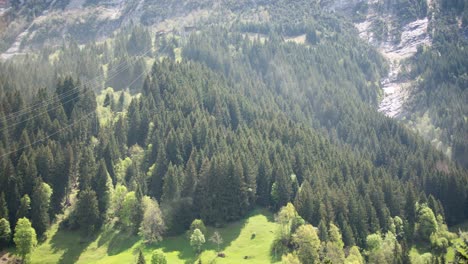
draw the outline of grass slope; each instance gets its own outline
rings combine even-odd
[[[190,246],[189,239],[184,235],[165,238],[163,242],[157,245],[148,246],[143,243],[140,237],[130,235],[111,228],[104,230],[91,239],[82,239],[78,233],[58,229],[58,224],[54,224],[48,232],[48,239],[39,245],[32,255],[32,263],[135,263],[138,250],[142,250],[149,264],[152,250],[159,248],[165,252],[169,263],[195,263],[201,257],[203,263],[269,263],[273,261],[270,253],[270,249],[277,227],[270,212],[264,209],[258,209],[245,219],[228,225],[219,229],[209,228],[205,237],[207,241],[203,248],[203,253],[198,257]],[[221,250],[226,254],[225,258],[216,258],[216,245],[208,240],[216,229],[222,235],[224,242],[221,246]],[[255,232],[255,238],[251,237]],[[244,259],[245,255],[249,258]]]

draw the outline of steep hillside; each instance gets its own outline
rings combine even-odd
[[[0,64],[0,248],[14,245],[20,258],[48,256],[49,262],[116,262],[120,252],[126,260],[142,263],[149,250],[186,238],[194,250],[183,247],[153,252],[177,261],[195,261],[215,258],[223,263],[222,252],[203,252],[207,231],[220,228],[233,244],[225,247],[228,255],[250,257],[258,255],[244,253],[246,246],[269,233],[258,257],[272,262],[375,263],[418,263],[430,258],[435,263],[463,257],[468,235],[451,233],[447,227],[462,224],[468,219],[468,171],[463,167],[466,126],[466,49],[464,9],[444,1],[424,5],[425,1],[310,1],[306,0],[222,1],[195,0],[155,1],[57,1],[18,2],[8,11],[9,27],[18,29],[11,47]],[[260,207],[276,214],[276,224],[261,216],[264,225],[277,228],[248,235],[242,229],[239,242],[230,235],[229,230]],[[458,159],[431,146],[434,137],[462,155]],[[32,253],[36,235],[40,240],[37,254]],[[24,251],[22,237],[32,237]],[[75,248],[70,237],[76,237],[80,243]],[[442,127],[428,133],[425,127]]]
[[[331,8],[352,17],[361,38],[375,46],[387,60],[390,67],[387,76],[380,81],[383,92],[378,109],[386,115],[400,120],[410,128],[424,137],[427,141],[453,159],[458,161],[464,167],[468,167],[467,123],[466,119],[468,112],[466,105],[467,98],[466,85],[466,73],[467,57],[464,51],[467,46],[467,4],[462,1],[358,1],[352,2],[335,1]],[[429,81],[434,76],[441,75],[440,71],[445,71],[445,77]],[[445,60],[446,56],[454,60]]]

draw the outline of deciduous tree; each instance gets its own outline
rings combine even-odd
[[[14,237],[14,242],[16,246],[16,250],[18,254],[21,258],[23,262],[28,258],[33,249],[37,244],[37,240],[36,233],[30,222],[27,218],[20,218],[16,225]]]

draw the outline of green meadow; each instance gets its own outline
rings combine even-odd
[[[54,224],[47,234],[48,238],[37,247],[31,257],[32,263],[44,264],[49,263],[135,263],[140,249],[144,254],[148,264],[151,258],[151,252],[156,249],[161,249],[166,255],[168,263],[174,264],[183,263],[194,263],[201,259],[203,263],[268,263],[275,262],[276,258],[270,254],[270,248],[278,225],[274,222],[272,213],[264,209],[257,209],[244,220],[229,224],[222,228],[217,229],[208,227],[205,236],[206,242],[203,247],[203,251],[199,256],[190,245],[189,240],[185,234],[173,237],[167,237],[160,243],[153,245],[146,245],[140,237],[107,227],[93,238],[84,239],[76,232],[59,230],[59,224]],[[226,254],[224,258],[218,257],[216,252],[217,246],[209,240],[215,230],[221,234],[224,242],[219,249]]]

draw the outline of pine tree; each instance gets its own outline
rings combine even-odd
[[[32,196],[31,207],[31,217],[33,226],[36,231],[38,236],[41,237],[46,231],[50,224],[49,209],[50,205],[50,201],[52,194],[52,189],[49,185],[39,180],[35,184]]]
[[[182,197],[193,197],[198,181],[198,174],[195,162],[194,152],[193,151],[185,167],[185,179],[183,183],[182,193]]]
[[[88,188],[80,192],[78,198],[75,215],[76,215],[76,220],[82,232],[86,236],[90,236],[97,229],[99,220],[99,210],[98,203],[95,191]]]
[[[8,219],[9,217],[9,213],[7,205],[5,198],[5,194],[2,192],[0,195],[0,218],[3,218]]]
[[[313,216],[313,212],[312,189],[308,181],[304,180],[297,194],[295,199],[294,204],[298,212],[306,221],[311,222],[312,222]]]
[[[270,196],[272,183],[271,181],[271,177],[272,171],[271,164],[268,158],[264,157],[260,163],[258,168],[257,183],[257,190],[256,192],[258,197],[257,200],[259,204],[263,206],[267,206],[270,205]]]
[[[143,254],[141,250],[139,250],[138,258],[137,260],[137,264],[146,264],[146,261]]]
[[[163,191],[163,179],[167,171],[168,167],[168,162],[166,158],[166,154],[165,149],[163,144],[161,144],[158,151],[156,164],[156,168],[154,169],[152,174],[150,178],[149,187],[150,192],[151,196],[155,197],[160,202]]]
[[[110,180],[106,167],[105,163],[102,158],[99,163],[99,167],[96,175],[93,179],[93,189],[96,193],[98,201],[98,206],[101,220],[105,220],[107,211],[110,201],[110,192],[109,188]]]
[[[290,201],[292,193],[292,189],[291,180],[289,176],[286,172],[283,166],[279,165],[277,165],[273,172],[275,180],[276,187],[276,191],[275,195],[272,195],[272,197],[276,197],[275,199],[276,207],[279,208],[285,205]],[[273,192],[273,187],[272,189],[272,194]]]
[[[175,166],[171,163],[170,163],[166,174],[164,178],[163,190],[161,200],[166,203],[169,202],[174,201],[180,198],[181,188],[180,178],[181,179],[183,179],[183,173],[181,169],[178,168],[180,167]]]
[[[29,196],[26,194],[21,198],[20,202],[20,206],[17,213],[17,219],[22,218],[30,218],[31,205],[31,201]]]
[[[84,190],[93,187],[91,186],[92,182],[92,178],[96,175],[96,164],[93,152],[91,148],[86,146],[82,153],[80,161],[79,170],[79,188],[80,190]]]
[[[0,218],[0,249],[1,249],[7,246],[10,241],[11,237],[11,232],[10,225],[9,221],[4,218]]]
[[[321,241],[326,242],[329,240],[328,231],[327,227],[324,221],[320,221],[320,223],[318,227],[318,234]]]

